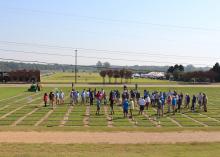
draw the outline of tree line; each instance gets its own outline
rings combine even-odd
[[[167,79],[171,79],[175,81],[195,82],[220,82],[220,67],[219,63],[217,63],[209,70],[203,71],[199,70],[201,71],[185,72],[184,71],[184,66],[176,64],[177,65],[171,66],[169,67],[167,71],[166,76]]]
[[[103,79],[103,84],[107,83],[106,82],[106,78],[107,76],[109,80],[109,84],[111,84],[112,78],[116,79],[114,81],[115,85],[116,84],[118,83],[118,79],[120,78],[120,82],[122,85],[124,79],[124,83],[128,83],[129,78],[131,82],[132,75],[132,71],[127,69],[113,69],[115,70],[109,69],[105,69],[107,70],[101,70],[99,74],[100,74],[100,75]]]

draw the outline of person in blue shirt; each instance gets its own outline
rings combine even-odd
[[[175,114],[176,110],[177,101],[176,96],[173,96],[172,98],[172,102],[173,114]]]
[[[123,110],[124,118],[127,117],[128,113],[128,110],[129,104],[127,99],[126,98],[123,102]]]
[[[162,95],[160,99],[161,101],[161,106],[162,118],[164,114],[164,110],[165,100],[163,96]]]

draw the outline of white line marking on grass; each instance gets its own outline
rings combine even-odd
[[[73,109],[73,108],[72,104],[68,109],[64,116],[64,117],[59,126],[62,127],[63,127],[68,120],[69,116]]]
[[[43,117],[38,121],[36,122],[34,126],[38,126],[39,125],[44,121],[47,119],[48,119],[48,118],[54,111],[55,110],[51,110],[47,112],[44,117]]]
[[[19,99],[15,101],[12,102],[15,103],[16,103],[26,99],[31,98],[31,97],[40,95],[42,93],[36,93],[31,95],[30,95],[26,97]],[[33,99],[28,102],[28,103],[32,102],[37,99]],[[39,99],[39,98],[38,97],[38,99]]]
[[[5,105],[7,106],[2,106],[4,107],[0,108],[0,110],[4,110],[4,109],[9,107],[11,105]]]
[[[208,127],[208,125],[201,122],[192,118],[189,116],[183,113],[180,115],[182,115],[187,118],[190,119],[195,122],[205,127]]]
[[[22,93],[11,97],[10,97],[3,99],[0,100],[0,103],[2,101],[9,100],[13,98],[19,97],[20,96],[25,94]]]
[[[38,110],[40,109],[38,108],[37,108],[33,109],[33,110],[22,117],[21,117],[12,124],[11,126],[15,126],[24,120],[24,119]]]
[[[146,112],[145,110],[143,113],[144,117],[145,117],[153,124],[157,127],[162,127],[158,122],[149,116]]]
[[[0,117],[0,120],[5,118],[15,112],[25,107],[26,106],[28,105],[26,104],[24,105],[23,105],[7,113]],[[29,102],[27,103],[29,104],[34,101],[40,98],[35,98],[37,99],[33,99]]]
[[[19,107],[18,108],[7,113],[0,117],[0,120],[5,118],[15,112],[21,109],[27,105],[24,105]]]
[[[167,119],[168,119],[172,122],[176,124],[177,126],[182,127],[183,127],[181,124],[172,118],[171,117],[167,117]]]
[[[104,110],[107,120],[108,123],[108,127],[113,127],[113,125],[112,116],[109,116],[108,111],[108,107],[106,106],[104,106]]]
[[[204,114],[199,113],[199,115],[204,116],[207,118],[212,120],[216,122],[220,122],[220,121],[212,117],[210,117]]]
[[[88,106],[87,105],[86,110],[85,116],[83,120],[84,127],[89,127],[89,122],[90,110],[90,106]]]

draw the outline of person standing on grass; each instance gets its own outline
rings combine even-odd
[[[194,94],[192,100],[192,104],[191,108],[192,112],[195,112],[196,100],[196,96]]]
[[[49,102],[51,106],[52,104],[52,92],[50,92],[49,95]]]
[[[203,95],[203,102],[204,112],[207,112],[207,108],[208,98],[204,92]]]
[[[58,91],[57,90],[55,95],[56,99],[56,105],[59,105],[60,103],[60,96]]]
[[[139,102],[140,96],[140,92],[138,91],[136,91],[136,103],[137,101],[136,106]]]
[[[114,93],[112,90],[109,95],[110,107],[110,114],[113,115],[114,113],[114,106],[113,108],[114,104],[114,100],[115,98]]]
[[[74,104],[73,95],[73,88],[69,95],[70,99],[70,105],[73,105]]]
[[[175,95],[173,95],[172,99],[172,103],[173,115],[175,115],[177,102],[177,99]]]
[[[85,105],[86,99],[86,93],[84,88],[81,94],[81,104],[84,105]]]
[[[188,93],[187,93],[185,97],[185,108],[189,109],[190,99],[190,97]]]
[[[116,96],[116,103],[120,103],[120,94],[119,90],[116,90],[116,94],[115,92]]]
[[[155,93],[153,92],[151,96],[151,106],[154,107],[155,105]]]
[[[199,95],[197,97],[198,102],[200,110],[202,107],[203,101],[202,103],[203,99],[203,97],[202,93],[199,93]]]
[[[127,118],[128,113],[128,109],[129,105],[127,98],[125,98],[123,102],[123,106],[122,104],[123,108],[124,119],[126,116]]]
[[[93,105],[93,98],[94,100],[93,96],[93,93],[90,89],[89,92],[90,105]]]
[[[64,104],[64,99],[65,95],[63,91],[61,90],[59,94],[60,100],[60,104]]]
[[[142,115],[144,110],[145,105],[146,103],[143,97],[141,98],[140,98],[138,102],[140,107],[139,114]]]
[[[55,103],[56,105],[55,100],[56,102],[56,97],[54,93],[52,92],[51,96],[52,102],[52,109],[56,108],[55,107]]]
[[[131,98],[130,101],[129,105],[130,109],[130,113],[132,120],[133,118],[133,112],[135,107],[134,104],[133,98]]]
[[[160,99],[161,103],[161,112],[163,114],[161,114],[163,118],[164,113],[165,99],[163,96],[163,94]]]
[[[43,98],[45,106],[46,108],[48,100],[48,95],[49,94],[45,93]]]
[[[101,102],[101,93],[98,91],[96,95],[96,102],[97,106],[96,115],[99,115],[100,114]]]
[[[167,99],[168,112],[169,114],[170,112],[170,111],[172,100],[172,96],[170,94]]]
[[[162,100],[160,98],[157,102],[157,113],[158,119],[161,115],[162,103]]]
[[[181,108],[182,100],[182,96],[180,95],[178,95],[178,99],[177,103],[178,107],[178,112],[180,112]]]
[[[150,96],[148,95],[147,95],[145,100],[146,104],[146,109],[147,111],[151,102]]]

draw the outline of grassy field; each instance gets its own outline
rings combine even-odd
[[[57,73],[47,76],[45,76],[41,77],[41,82],[44,83],[70,83],[75,81],[75,75],[74,73],[66,72],[57,72]],[[79,73],[78,74],[78,83],[103,83],[103,80],[98,73],[93,73],[81,72]],[[131,79],[131,81],[129,80],[128,82],[133,84],[137,83],[142,84],[177,84],[177,82],[164,80],[157,80],[151,79],[139,78],[137,79]],[[116,83],[114,82],[121,83],[121,79],[119,78],[118,77],[117,82],[113,77],[111,80],[111,83]],[[109,80],[107,76],[106,79],[106,83],[109,83]],[[123,78],[123,82],[125,81]]]
[[[111,144],[68,144],[64,145],[60,144],[12,144],[2,143],[0,146],[1,153],[0,154],[1,157],[7,157],[11,156],[15,157],[46,157],[44,156],[51,157],[68,157],[73,156],[88,157],[88,156],[93,157],[99,156],[100,157],[110,157],[114,156],[127,157],[162,157],[160,156],[167,157],[184,157],[188,156],[199,157],[218,157],[220,152],[220,143],[203,143],[181,144],[149,144],[151,145],[145,144],[129,144],[123,145],[115,144],[109,145]]]
[[[196,87],[192,88],[180,87],[176,88],[160,87],[151,87],[146,89],[151,91],[156,90],[161,91],[176,90],[183,93],[196,94],[200,92],[205,92],[208,96],[209,100],[208,107],[208,112],[205,112],[198,110],[194,113],[184,108],[181,112],[174,115],[170,114],[165,114],[165,116],[157,119],[156,109],[151,107],[149,110],[145,110],[145,112],[149,117],[145,115],[138,115],[138,107],[134,113],[134,119],[132,120],[128,118],[123,118],[122,109],[120,106],[115,105],[115,113],[113,116],[109,115],[110,111],[108,106],[101,105],[101,115],[95,115],[96,109],[96,105],[91,106],[79,105],[74,106],[68,115],[68,119],[66,119],[61,128],[68,130],[73,130],[80,127],[84,129],[85,123],[85,118],[87,118],[87,124],[91,130],[129,130],[139,130],[158,129],[158,126],[162,129],[176,130],[178,128],[198,129],[207,128],[213,129],[220,128],[220,107],[219,105],[220,101],[218,92],[220,88],[202,88]],[[0,99],[0,126],[9,128],[14,125],[19,128],[25,128],[32,127],[36,125],[40,128],[54,128],[59,127],[64,120],[64,116],[70,108],[69,104],[69,93],[71,88],[61,88],[66,94],[66,104],[58,105],[55,110],[51,111],[51,106],[43,107],[42,97],[44,92],[54,91],[57,88],[44,88],[43,91],[36,93],[30,93],[25,91],[27,89],[15,87],[17,88],[12,88],[7,92],[14,91],[10,94],[6,95],[1,92]],[[107,93],[112,89],[109,87],[104,89]],[[89,116],[86,115],[86,110],[89,109]],[[139,88],[140,92],[146,88]],[[3,88],[0,88],[1,91],[7,91]],[[83,88],[77,88],[81,92]],[[165,107],[165,111],[167,111],[167,107]],[[49,116],[45,117],[49,112]],[[108,120],[110,116],[112,120]],[[110,127],[109,125],[109,121],[111,121]]]
[[[0,87],[0,131],[38,131],[42,132],[47,131],[62,131],[99,132],[115,132],[117,131],[136,132],[140,131],[145,132],[160,132],[181,131],[185,130],[190,131],[220,131],[220,101],[219,94],[220,88],[216,87],[210,87],[206,88],[198,87],[180,87],[176,88],[166,87],[151,87],[146,89],[152,91],[157,90],[161,91],[176,90],[183,93],[196,94],[200,92],[205,92],[208,96],[209,100],[208,107],[208,112],[199,111],[193,114],[191,111],[183,110],[184,113],[177,113],[176,115],[168,114],[161,118],[157,118],[155,109],[150,107],[150,109],[144,112],[149,115],[149,118],[143,115],[138,115],[138,110],[135,111],[133,120],[127,118],[123,118],[121,106],[115,106],[115,115],[109,115],[109,107],[102,105],[101,108],[101,115],[95,116],[96,106],[76,105],[70,111],[70,106],[68,105],[70,88],[65,87],[61,88],[66,94],[66,104],[57,106],[54,111],[49,107],[43,107],[42,97],[44,92],[54,91],[58,88],[44,88],[43,91],[36,93],[27,92],[27,88],[15,87],[8,88],[4,87]],[[131,157],[158,157],[162,156],[167,157],[183,157],[187,156],[200,157],[218,157],[220,152],[220,143],[201,143],[157,144],[109,144],[105,143],[99,144],[55,144],[47,143],[39,144],[9,143],[0,143],[0,156],[5,157],[45,157],[43,156],[54,157],[63,156],[67,157],[72,156],[90,157],[97,156],[106,157],[110,156]],[[112,88],[106,86],[105,90],[108,94]],[[68,119],[63,123],[64,118],[69,110]],[[145,88],[138,88],[142,95]],[[113,118],[109,127],[109,117]],[[76,89],[82,91],[82,86]],[[87,111],[89,111],[89,115],[86,115]],[[98,86],[96,90],[100,90]],[[120,92],[123,88],[119,88]]]

